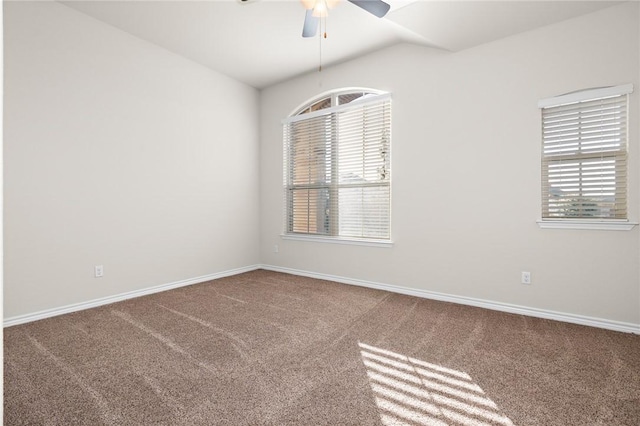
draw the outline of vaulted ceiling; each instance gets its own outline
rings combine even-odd
[[[466,1],[386,0],[392,6],[387,16],[380,19],[343,0],[331,11],[326,21],[327,38],[302,38],[301,34],[305,11],[298,0],[251,0],[247,2],[236,0],[184,1],[110,1],[61,1],[66,5],[129,33],[257,88],[263,88],[278,82],[316,69],[321,62],[325,66],[347,60],[398,43],[414,43],[454,52],[621,3],[617,1]]]

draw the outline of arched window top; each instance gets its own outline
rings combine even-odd
[[[356,100],[363,100],[367,98],[384,94],[385,92],[373,89],[357,88],[349,88],[345,89],[340,89],[325,93],[314,98],[309,101],[304,103],[303,106],[299,107],[290,115],[291,117],[306,114],[333,107],[347,104]]]

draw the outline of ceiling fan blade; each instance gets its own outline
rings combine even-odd
[[[390,5],[381,0],[347,0],[350,2],[372,14],[380,18],[384,17],[389,10],[390,9]]]
[[[302,36],[305,37],[313,37],[317,34],[318,24],[318,18],[312,15],[314,9],[307,9],[306,12],[305,19],[303,27]]]

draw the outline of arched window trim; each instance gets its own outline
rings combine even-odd
[[[347,88],[335,89],[324,92],[308,100],[296,107],[288,117],[293,117],[319,111],[337,106],[339,105],[338,101],[340,96],[352,94],[363,93],[366,95],[382,95],[388,93],[383,91],[369,88],[357,87],[351,87]],[[330,99],[330,103],[327,107],[323,107],[313,111],[306,111],[316,104],[326,99]]]

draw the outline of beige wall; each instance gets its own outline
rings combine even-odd
[[[639,219],[639,70],[638,4],[633,2],[456,53],[448,53],[411,45],[401,45],[263,90],[261,98],[261,259],[264,264],[566,313],[640,325],[639,227],[629,231],[541,230],[536,223],[540,215],[540,114],[536,104],[539,99],[591,87],[633,83],[636,91],[631,95],[629,212],[631,220]],[[359,85],[389,91],[393,94],[392,229],[394,248],[365,247],[282,240],[282,135],[280,120],[307,99],[326,90]],[[532,286],[520,285],[520,271],[532,272]],[[279,253],[274,253],[274,244],[279,244]]]
[[[4,196],[5,200],[5,317],[12,317],[242,267],[258,263],[258,91],[54,2],[5,2]],[[93,278],[93,267],[104,264],[105,277]]]

